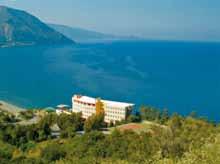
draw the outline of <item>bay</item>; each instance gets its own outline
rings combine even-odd
[[[32,108],[39,108],[53,106],[62,103],[71,105],[71,99],[72,95],[77,93],[90,96],[119,101],[131,102],[135,103],[137,108],[143,104],[158,107],[162,109],[167,108],[171,112],[177,112],[184,115],[188,114],[192,111],[196,111],[200,115],[208,118],[212,120],[220,120],[220,43],[184,42],[152,41],[128,42],[123,42],[116,42],[85,44],[78,44],[74,46],[36,46],[0,48],[0,99],[4,100],[23,107]]]

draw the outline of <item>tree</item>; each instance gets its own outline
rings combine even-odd
[[[175,112],[169,121],[168,124],[171,129],[173,132],[178,131],[181,129],[182,125],[182,120],[181,116],[180,116],[176,113]]]
[[[48,124],[50,126],[54,125],[57,121],[57,115],[54,113],[50,113],[46,115],[40,120],[41,121],[37,124],[41,127],[42,127],[46,124]]]
[[[58,125],[61,130],[66,130],[66,129],[71,127],[73,129],[76,131],[79,131],[83,129],[83,121],[81,117],[81,113],[72,113],[71,115],[63,114],[65,113],[61,114],[62,115],[58,116],[57,123]]]
[[[47,139],[51,137],[51,131],[50,127],[48,123],[43,124],[40,126],[43,126],[39,128],[38,131],[39,136],[38,140],[42,141]]]
[[[141,117],[138,115],[129,115],[127,119],[127,122],[141,122]]]
[[[65,157],[66,153],[59,145],[55,144],[51,144],[49,145],[42,151],[42,155],[43,159],[44,159],[49,162],[55,161],[60,159],[64,157]]]
[[[27,131],[26,135],[28,140],[31,141],[36,141],[38,139],[39,135],[37,130],[35,126],[30,126]]]
[[[104,113],[102,114],[100,113],[99,115],[95,115],[95,114],[91,116],[88,118],[87,119],[85,122],[84,126],[84,130],[87,132],[89,132],[93,130],[98,130],[103,127],[104,123]]]
[[[152,107],[144,106],[143,105],[140,109],[140,113],[142,120],[155,121],[156,121],[160,120],[161,116],[161,112],[157,109]]]
[[[12,158],[13,151],[14,147],[9,144],[3,143],[4,142],[0,141],[0,164],[3,159],[8,159],[8,160]]]
[[[67,129],[61,131],[60,137],[63,138],[71,138],[75,137],[76,133],[76,131],[73,127],[70,127],[66,128]]]
[[[161,115],[161,122],[160,120],[161,124],[162,124],[166,123],[169,119],[169,114],[167,109],[164,109]]]
[[[100,98],[99,97],[96,101],[96,105],[95,103],[96,107],[96,113],[97,115],[105,113],[104,112],[104,105]]]

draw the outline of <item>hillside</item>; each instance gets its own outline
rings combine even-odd
[[[83,29],[81,28],[71,27],[63,25],[53,24],[48,24],[48,26],[49,26],[57,31],[61,33],[69,38],[70,38],[78,42],[101,42],[106,41],[123,40],[138,40],[141,38],[130,36],[119,36],[108,34],[106,34],[90,30]]]
[[[187,116],[183,116],[176,114],[170,116],[166,110],[162,112],[154,108],[144,106],[138,115],[130,115],[127,120],[108,125],[104,123],[104,113],[92,115],[86,120],[81,118],[81,113],[73,113],[69,115],[65,114],[58,115],[52,111],[48,112],[44,111],[30,110],[20,112],[20,118],[26,119],[20,122],[12,116],[5,113],[0,113],[0,164],[49,164],[47,163],[55,164],[85,164],[89,163],[106,164],[189,164],[220,164],[220,128],[219,124],[213,123],[198,117],[194,114]],[[39,117],[33,117],[39,114]],[[109,133],[108,129],[112,129]]]
[[[24,11],[14,9],[3,6],[0,6],[0,46],[7,46],[22,45],[43,44],[70,44],[75,43],[60,33],[49,27],[37,18],[28,13]]]

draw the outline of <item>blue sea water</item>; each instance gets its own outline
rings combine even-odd
[[[0,48],[0,99],[2,99],[21,106],[32,108],[55,106],[60,103],[71,104],[71,98],[73,94],[78,93],[112,100],[133,102],[137,104],[137,108],[143,104],[154,106],[162,109],[167,108],[171,112],[177,112],[183,114],[188,114],[192,111],[196,111],[200,115],[213,120],[220,120],[220,44],[216,43],[174,42],[150,41],[144,42],[121,42],[90,44],[80,44],[73,46],[36,46],[24,47]]]

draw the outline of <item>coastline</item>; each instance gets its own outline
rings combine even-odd
[[[9,103],[5,101],[0,100],[0,110],[13,114],[15,114],[15,115],[22,111],[25,111],[27,109],[19,107],[15,105]]]

